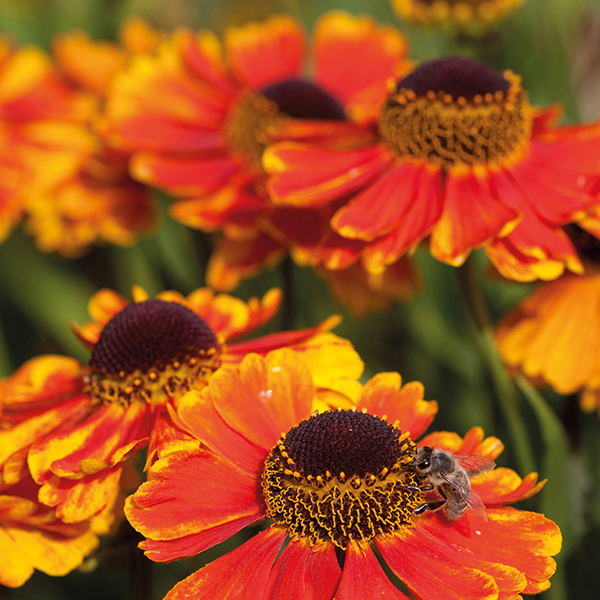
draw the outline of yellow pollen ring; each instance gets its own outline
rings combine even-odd
[[[518,9],[524,0],[391,0],[392,6],[397,15],[408,22],[427,27],[436,27],[452,25],[460,27],[465,27],[477,25],[487,25],[499,21]]]
[[[402,158],[410,157],[447,167],[458,164],[487,165],[507,164],[521,156],[528,146],[532,124],[532,111],[526,94],[520,86],[521,78],[510,71],[505,71],[503,75],[510,84],[508,92],[497,91],[467,98],[461,95],[456,99],[443,91],[435,92],[431,90],[419,97],[411,89],[401,89],[389,96],[382,110],[379,126],[381,136],[392,152]]]
[[[267,508],[267,516],[287,528],[289,537],[299,536],[313,545],[326,540],[345,550],[350,539],[367,541],[379,534],[389,533],[413,525],[414,510],[423,503],[423,494],[418,490],[422,483],[412,464],[416,447],[407,432],[398,438],[400,454],[397,461],[391,468],[385,467],[378,473],[368,473],[363,477],[342,472],[336,475],[327,470],[320,475],[302,474],[290,457],[283,437],[279,440],[266,459],[262,479],[262,486]]]
[[[117,374],[92,373],[87,377],[85,390],[96,403],[109,403],[116,402],[128,407],[133,401],[142,401],[154,404],[162,404],[170,397],[178,393],[184,393],[193,389],[200,389],[207,383],[210,376],[221,364],[221,355],[224,350],[222,345],[220,348],[211,348],[207,350],[202,350],[183,361],[176,360],[166,365],[159,365],[154,369],[144,373],[138,369],[134,373],[128,374],[122,371]]]

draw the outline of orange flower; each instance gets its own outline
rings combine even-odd
[[[47,189],[72,175],[79,165],[92,151],[93,140],[85,125],[92,113],[92,105],[89,98],[77,93],[64,83],[42,50],[32,47],[13,49],[6,37],[0,37],[0,180],[0,241],[4,240],[12,228],[23,216],[23,202],[30,195]]]
[[[199,597],[214,598],[335,598],[340,600],[385,597],[407,599],[386,576],[372,550],[375,546],[389,567],[419,600],[501,598],[537,593],[547,588],[556,563],[550,557],[560,550],[561,536],[556,525],[541,515],[503,506],[534,494],[540,487],[535,472],[522,479],[510,469],[499,468],[473,481],[472,487],[487,508],[487,520],[468,510],[457,520],[451,521],[440,511],[427,511],[427,478],[417,473],[414,459],[417,447],[411,438],[421,435],[437,412],[437,403],[423,401],[423,386],[416,381],[403,386],[397,373],[379,373],[367,383],[355,409],[311,413],[314,385],[308,368],[295,352],[280,349],[265,356],[247,355],[236,372],[218,372],[201,392],[191,392],[182,399],[173,418],[204,444],[200,449],[176,451],[156,462],[149,472],[149,479],[127,500],[125,512],[132,525],[148,538],[140,545],[151,559],[164,562],[196,554],[223,541],[249,525],[271,518],[274,523],[243,544],[180,582],[167,595],[165,600]],[[494,458],[504,449],[498,438],[484,438],[481,428],[473,428],[464,439],[449,432],[432,433],[421,440],[419,445]]]
[[[333,207],[332,227],[343,239],[364,244],[356,247],[366,270],[376,274],[429,236],[431,253],[441,261],[457,266],[462,264],[472,249],[483,246],[494,264],[507,277],[519,280],[554,279],[566,268],[579,273],[583,267],[561,226],[584,218],[598,205],[600,189],[600,123],[558,128],[556,122],[560,113],[556,108],[538,109],[531,107],[517,75],[507,71],[502,74],[478,61],[460,57],[449,57],[425,63],[393,87],[379,117],[379,134],[366,144],[330,146],[286,141],[269,147],[263,155],[263,165],[272,176],[268,184],[273,200],[280,205],[303,207]]]
[[[482,33],[488,30],[491,26],[517,10],[523,4],[523,0],[390,0],[394,12],[401,18],[412,24],[430,27],[448,27],[466,31],[470,33]]]
[[[198,35],[182,30],[175,32],[154,56],[139,56],[116,79],[108,101],[105,124],[113,142],[133,152],[132,171],[137,179],[164,189],[178,199],[170,210],[173,217],[186,225],[206,231],[224,231],[226,238],[217,248],[210,265],[208,282],[220,290],[231,290],[240,279],[280,260],[297,235],[323,236],[319,222],[312,219],[312,210],[292,227],[292,238],[275,222],[287,218],[289,224],[297,215],[273,206],[265,193],[261,154],[267,142],[285,139],[356,144],[369,138],[372,125],[385,94],[387,78],[395,78],[408,69],[406,41],[398,31],[388,26],[378,26],[370,17],[354,17],[339,11],[326,14],[316,25],[313,36],[314,76],[306,80],[306,36],[299,22],[288,16],[275,16],[260,24],[254,23],[226,32],[223,49],[212,33],[204,31]]]
[[[2,556],[0,563],[0,585],[15,587],[22,586],[37,569],[49,575],[58,576],[65,575],[80,565],[85,557],[97,547],[99,541],[88,523],[66,524],[57,519],[54,509],[41,505],[36,498],[37,486],[29,479],[13,487],[3,489],[0,495],[0,552]]]
[[[150,301],[142,288],[135,288],[133,305],[111,290],[98,292],[90,301],[90,313],[94,320],[75,331],[92,352],[88,366],[64,356],[42,356],[29,361],[12,376],[1,383],[0,466],[3,480],[17,481],[29,471],[40,488],[39,501],[56,508],[58,518],[70,523],[82,521],[98,513],[113,499],[123,468],[123,462],[134,452],[148,445],[148,465],[162,452],[186,445],[188,437],[174,427],[168,413],[168,404],[176,405],[187,391],[204,387],[215,371],[234,370],[246,352],[265,353],[272,349],[289,346],[297,349],[311,366],[319,390],[315,397],[315,409],[336,405],[350,406],[359,394],[363,364],[350,343],[328,332],[339,320],[334,316],[313,329],[277,333],[242,342],[230,342],[234,338],[261,326],[274,315],[281,300],[277,289],[267,293],[261,302],[255,297],[246,304],[227,295],[216,295],[202,287],[185,298],[176,292],[165,292]]]
[[[132,245],[142,233],[147,232],[155,223],[154,209],[146,187],[135,181],[128,174],[128,154],[109,147],[95,134],[92,149],[67,176],[56,181],[54,185],[26,197],[27,227],[41,250],[48,252],[57,251],[66,256],[77,256],[87,251],[93,243],[106,242],[124,246]],[[93,42],[85,32],[78,31],[58,36],[53,40],[53,52],[60,74],[75,93],[84,94],[94,101],[95,111],[81,127],[87,134],[94,133],[93,129],[110,82],[116,71],[122,68],[132,53],[152,49],[158,42],[158,35],[140,20],[130,20],[121,31],[122,46],[107,42]]]
[[[520,371],[537,383],[549,384],[560,394],[580,393],[581,407],[588,412],[600,409],[600,274],[598,265],[600,241],[574,226],[568,231],[586,265],[586,274],[581,276],[566,275],[554,281],[542,284],[533,292],[507,313],[498,323],[496,337],[498,349],[506,365],[515,371]]]

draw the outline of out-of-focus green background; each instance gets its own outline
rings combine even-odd
[[[318,17],[331,8],[343,8],[354,14],[369,13],[382,22],[394,23],[410,37],[413,58],[420,60],[456,53],[480,57],[499,69],[509,68],[522,75],[533,104],[564,103],[567,123],[595,119],[600,115],[600,0],[526,0],[522,9],[485,38],[477,40],[407,26],[395,18],[386,0],[345,0],[263,1],[223,0],[0,0],[0,29],[20,44],[34,44],[47,49],[54,34],[80,28],[96,39],[116,39],[120,24],[129,15],[143,16],[154,26],[165,31],[183,25],[194,29],[209,28],[221,34],[226,27],[285,11],[298,17],[310,28]],[[86,322],[88,298],[101,287],[112,287],[128,297],[132,284],[141,284],[152,294],[171,287],[185,293],[202,285],[205,260],[201,235],[169,220],[163,213],[168,200],[159,197],[164,219],[158,233],[129,249],[97,248],[76,261],[38,254],[30,238],[17,229],[0,248],[0,375],[6,375],[29,358],[42,353],[65,353],[86,361],[87,355],[68,328],[71,321]],[[439,400],[440,410],[433,427],[463,434],[473,425],[482,425],[488,435],[500,436],[508,447],[497,463],[518,469],[504,418],[496,402],[494,389],[453,269],[437,262],[420,250],[415,256],[424,273],[425,289],[411,304],[358,321],[348,314],[336,333],[350,339],[365,361],[367,377],[384,370],[400,371],[405,381],[417,379],[425,384],[426,398]],[[543,511],[560,524],[566,540],[551,590],[544,595],[553,600],[597,598],[600,587],[600,422],[597,414],[582,414],[575,401],[544,390],[548,404],[542,408],[521,398],[519,409],[531,440],[541,477],[551,477],[544,491],[522,507]],[[126,599],[128,582],[123,570],[127,557],[112,556],[111,567],[103,563],[91,573],[75,572],[64,578],[49,578],[37,572],[23,588],[0,591],[0,597],[18,600]],[[345,311],[333,303],[323,282],[311,271],[292,268],[294,327],[313,326],[330,314]],[[534,287],[486,278],[485,258],[475,253],[485,295],[492,316],[496,318]],[[159,599],[180,579],[226,549],[223,545],[202,556],[168,565],[153,565],[154,596]],[[282,283],[281,270],[275,269],[245,283],[234,293],[245,299]],[[568,439],[555,426],[563,422]]]

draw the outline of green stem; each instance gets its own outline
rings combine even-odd
[[[513,381],[508,378],[495,346],[492,324],[484,297],[478,279],[473,259],[469,258],[464,265],[457,269],[458,280],[465,299],[476,326],[478,343],[488,367],[499,404],[507,424],[512,445],[519,469],[522,473],[528,473],[535,470],[535,462],[527,431],[522,418],[519,406],[519,397]]]

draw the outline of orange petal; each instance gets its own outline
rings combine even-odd
[[[541,286],[500,322],[497,335],[499,352],[508,365],[519,368],[529,377],[540,377],[563,394],[574,393],[594,377],[597,371],[597,358],[600,354],[600,336],[598,330],[598,303],[600,299],[600,278],[596,275],[586,276],[566,276]]]
[[[451,547],[425,536],[416,529],[407,529],[400,535],[388,538],[376,538],[376,542],[383,558],[392,570],[419,599],[426,600],[435,600],[441,597],[447,600],[497,600],[499,589],[493,577],[483,571],[472,568],[468,554],[465,558],[465,563],[461,563],[459,549],[463,543]]]
[[[397,420],[402,431],[408,431],[413,439],[419,437],[430,424],[438,410],[437,402],[423,400],[424,387],[420,382],[411,382],[401,387],[401,378],[399,373],[378,373],[365,385],[363,393],[357,407],[358,411],[366,408],[369,413],[382,417],[387,414],[387,420],[392,423]]]
[[[175,36],[177,47],[186,67],[199,81],[210,85],[215,91],[219,91],[223,97],[233,97],[239,90],[239,86],[232,79],[223,57],[221,45],[216,35],[212,31],[204,30],[195,36],[186,31]]]
[[[237,176],[233,176],[234,170],[228,175],[229,179],[220,183],[218,189],[212,193],[195,198],[187,198],[177,202],[170,207],[169,212],[178,221],[188,226],[205,231],[215,231],[228,226],[253,227],[257,219],[267,208],[267,200],[255,192],[252,183],[256,175],[240,168],[237,172]],[[213,190],[214,179],[221,176],[222,170],[217,169],[215,175],[203,171],[213,163],[216,159],[201,159],[203,174],[199,179],[198,173],[190,172],[190,184],[198,186],[200,182],[208,190]],[[174,163],[182,163],[180,159],[175,159]],[[232,167],[238,168],[231,160]]]
[[[188,600],[192,598],[251,600],[262,598],[272,566],[286,536],[285,530],[275,527],[271,527],[259,533],[241,546],[214,561],[177,584],[166,596],[164,600]]]
[[[98,514],[114,501],[115,495],[118,491],[123,466],[120,464],[111,468],[107,468],[96,474],[90,475],[77,480],[61,478],[52,475],[41,487],[39,493],[39,500],[45,504],[56,507],[56,516],[66,523],[77,523],[85,521]]]
[[[113,43],[93,41],[87,33],[80,30],[55,36],[52,41],[52,48],[54,57],[61,71],[72,81],[76,83],[78,87],[86,89],[96,94],[104,94],[109,82],[114,74],[125,62],[124,52]]]
[[[233,290],[242,280],[253,276],[264,268],[273,267],[280,262],[285,254],[285,249],[279,241],[264,233],[258,232],[256,236],[249,240],[237,240],[224,237],[218,240],[216,248],[212,252],[207,269],[206,282],[217,290],[226,291]]]
[[[254,354],[247,355],[239,365],[239,373],[223,369],[216,372],[209,382],[209,395],[219,414],[228,425],[258,447],[269,452],[282,434],[310,415],[315,392],[310,372],[307,365],[292,351],[284,349],[271,352],[264,358]]]
[[[39,438],[54,430],[58,424],[67,420],[75,415],[79,415],[89,404],[89,397],[81,395],[74,398],[66,399],[56,407],[47,410],[38,415],[34,415],[11,428],[0,431],[0,464],[4,463],[12,454],[22,449],[27,448]]]
[[[336,558],[334,545],[327,543],[311,546],[303,538],[292,538],[273,566],[263,598],[271,600],[287,600],[292,598],[306,600],[319,600],[333,597],[341,572]]]
[[[100,406],[89,416],[77,425],[59,430],[46,436],[35,444],[30,451],[28,463],[34,479],[41,484],[49,471],[61,476],[77,477],[112,466],[125,457],[120,450],[131,445],[137,445],[149,435],[151,427],[152,411],[148,404],[138,401],[126,408],[115,403]]]
[[[134,495],[127,499],[125,513],[131,524],[144,535],[154,540],[168,540],[177,539],[246,517],[251,517],[257,520],[264,516],[264,508],[258,506],[256,495],[256,479],[243,473],[227,460],[208,451],[199,449],[172,453],[157,461],[148,471],[148,481],[140,486]]]
[[[232,70],[243,84],[253,89],[257,90],[282,80],[298,77],[301,71],[305,48],[305,33],[300,23],[291,17],[283,15],[273,16],[263,23],[251,23],[239,28],[227,30],[225,38],[225,43]]]
[[[187,296],[187,302],[189,307],[206,321],[212,331],[223,336],[227,340],[240,336],[260,327],[273,318],[279,308],[281,301],[281,291],[275,287],[270,290],[261,298],[251,297],[246,304],[237,298],[224,294],[216,294],[209,288],[199,288]]]
[[[443,212],[431,235],[431,253],[439,260],[455,266],[462,264],[471,250],[478,247],[491,238],[508,233],[509,229],[515,227],[520,218],[519,213],[507,206],[493,190],[486,176],[467,167],[455,168],[450,170],[447,176]]]
[[[508,504],[523,500],[535,494],[543,487],[545,480],[541,482],[537,483],[538,473],[531,473],[522,480],[512,469],[501,468],[497,468],[483,476],[473,479],[471,483],[473,488],[486,504]]]
[[[19,587],[32,575],[34,568],[53,576],[63,576],[79,566],[83,561],[86,555],[90,554],[98,545],[98,538],[89,530],[76,537],[70,537],[58,536],[34,529],[12,527],[0,528],[0,552],[3,558],[0,565],[0,584],[12,587]]]
[[[239,166],[226,155],[217,155],[194,157],[171,156],[155,153],[136,153],[131,162],[131,172],[134,177],[142,182],[166,189],[172,194],[179,195],[205,194],[212,192],[223,185],[239,170]]]
[[[375,177],[392,160],[389,152],[382,146],[369,146],[358,150],[342,151],[328,150],[292,142],[283,142],[267,148],[263,155],[263,166],[271,176],[268,182],[269,193],[274,202],[298,206],[315,206],[343,196],[358,189]]]
[[[407,596],[395,587],[384,573],[368,543],[360,543],[350,540],[346,553],[342,576],[335,596],[335,600],[353,600],[380,597],[390,598],[396,600],[408,600]]]
[[[230,460],[250,475],[257,476],[262,472],[267,452],[251,443],[234,430],[228,426],[215,409],[206,389],[201,393],[191,391],[178,401],[176,413],[173,417],[177,425],[201,441],[215,453]]]

